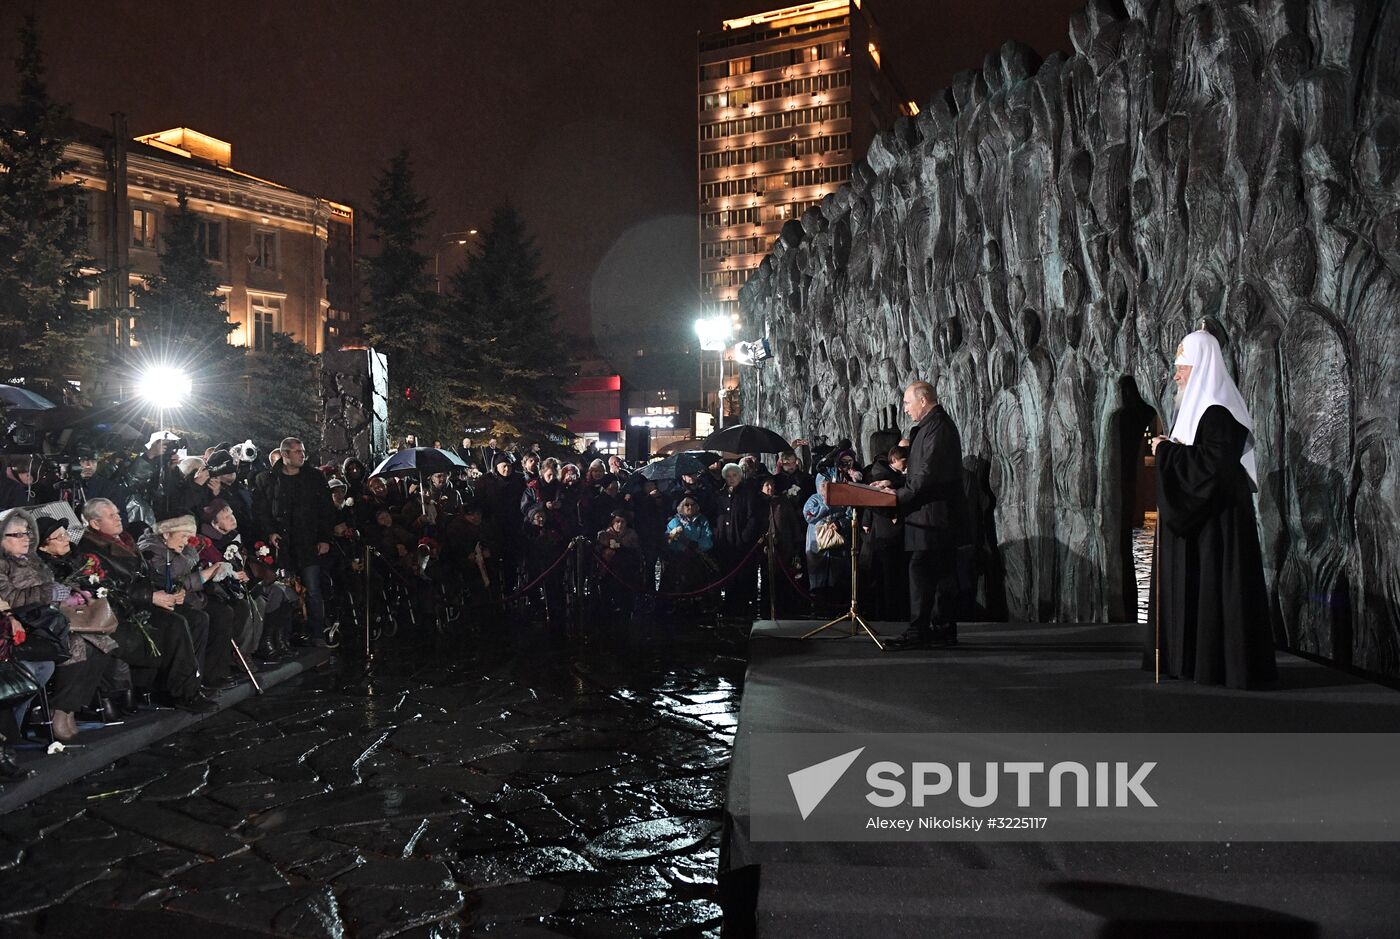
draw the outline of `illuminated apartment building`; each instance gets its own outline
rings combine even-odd
[[[724,22],[724,31],[699,38],[698,141],[701,288],[710,314],[729,313],[738,326],[738,292],[788,220],[797,218],[848,179],[853,162],[864,154],[875,134],[890,127],[898,116],[916,112],[882,61],[879,37],[866,0],[819,0]]]

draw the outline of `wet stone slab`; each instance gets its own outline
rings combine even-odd
[[[629,824],[608,830],[589,842],[586,850],[590,856],[602,861],[629,861],[671,854],[694,846],[718,830],[718,822],[706,819],[675,817],[668,817]]]
[[[742,628],[663,640],[606,639],[573,647],[484,634],[461,646],[400,641],[380,654],[370,683],[351,665],[304,675],[0,819],[0,935],[187,935],[207,939],[282,936],[433,939],[717,935],[717,835],[729,746],[725,732],[737,711],[743,663],[728,653],[744,646]]]

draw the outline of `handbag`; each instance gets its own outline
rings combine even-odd
[[[816,543],[819,550],[823,552],[830,551],[844,546],[846,542],[837,523],[830,521],[823,521],[816,527]]]
[[[14,658],[24,661],[49,661],[60,663],[68,661],[71,656],[68,620],[52,606],[47,604],[31,604],[11,610],[11,614],[23,625],[27,635],[24,643],[14,647]]]
[[[96,634],[109,635],[117,630],[118,618],[106,598],[99,598],[77,607],[64,605],[59,607],[59,612],[67,619],[71,632],[81,634]]]
[[[14,660],[0,661],[0,705],[8,706],[31,698],[40,693],[40,688],[34,676],[24,667]]]

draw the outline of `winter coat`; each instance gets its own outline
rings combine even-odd
[[[748,481],[741,481],[737,487],[731,489],[726,486],[714,497],[717,507],[715,533],[715,539],[718,546],[733,553],[747,551],[763,535],[766,520],[763,516],[757,493],[752,483]]]
[[[153,609],[152,596],[158,588],[151,578],[149,566],[131,536],[125,532],[116,539],[111,539],[88,527],[75,550],[81,554],[93,554],[98,558],[114,591],[111,597],[121,613],[121,608]]]
[[[21,519],[26,523],[31,535],[27,554],[20,557],[13,557],[0,549],[0,598],[6,601],[12,609],[38,604],[48,604],[56,601],[55,590],[55,579],[51,570],[37,555],[38,534],[36,522],[31,514],[21,509],[16,508],[0,513],[0,533],[14,520]]]
[[[163,588],[173,593],[183,589],[187,592],[186,606],[193,609],[203,609],[207,603],[204,593],[205,582],[200,573],[200,559],[197,549],[191,544],[178,551],[171,551],[157,532],[148,530],[141,538],[138,547],[149,563],[153,575],[164,582]]]
[[[688,521],[679,515],[674,516],[667,525],[668,547],[671,551],[682,552],[692,546],[701,553],[707,553],[713,550],[714,542],[710,522],[702,515],[698,514]],[[679,530],[683,533],[673,540],[669,540],[670,533]]]
[[[280,464],[260,477],[258,492],[255,496],[255,510],[259,525],[269,536],[275,532],[283,538],[278,553],[286,569],[295,570],[319,563],[318,543],[331,544],[335,519],[335,510],[324,475],[313,467],[303,466],[297,474],[286,474]]]
[[[962,450],[958,429],[942,405],[935,405],[913,429],[904,485],[896,491],[898,513],[904,524],[905,549],[912,551],[955,546],[967,529],[965,494],[962,479]]]

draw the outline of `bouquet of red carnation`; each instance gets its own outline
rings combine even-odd
[[[94,598],[106,598],[109,593],[108,576],[99,557],[95,554],[87,553],[82,556],[82,562],[74,573],[65,583],[72,590],[82,592]]]
[[[248,564],[248,571],[251,575],[264,582],[270,582],[276,579],[278,566],[277,559],[277,549],[275,545],[260,540],[254,543],[251,556],[247,558]]]

